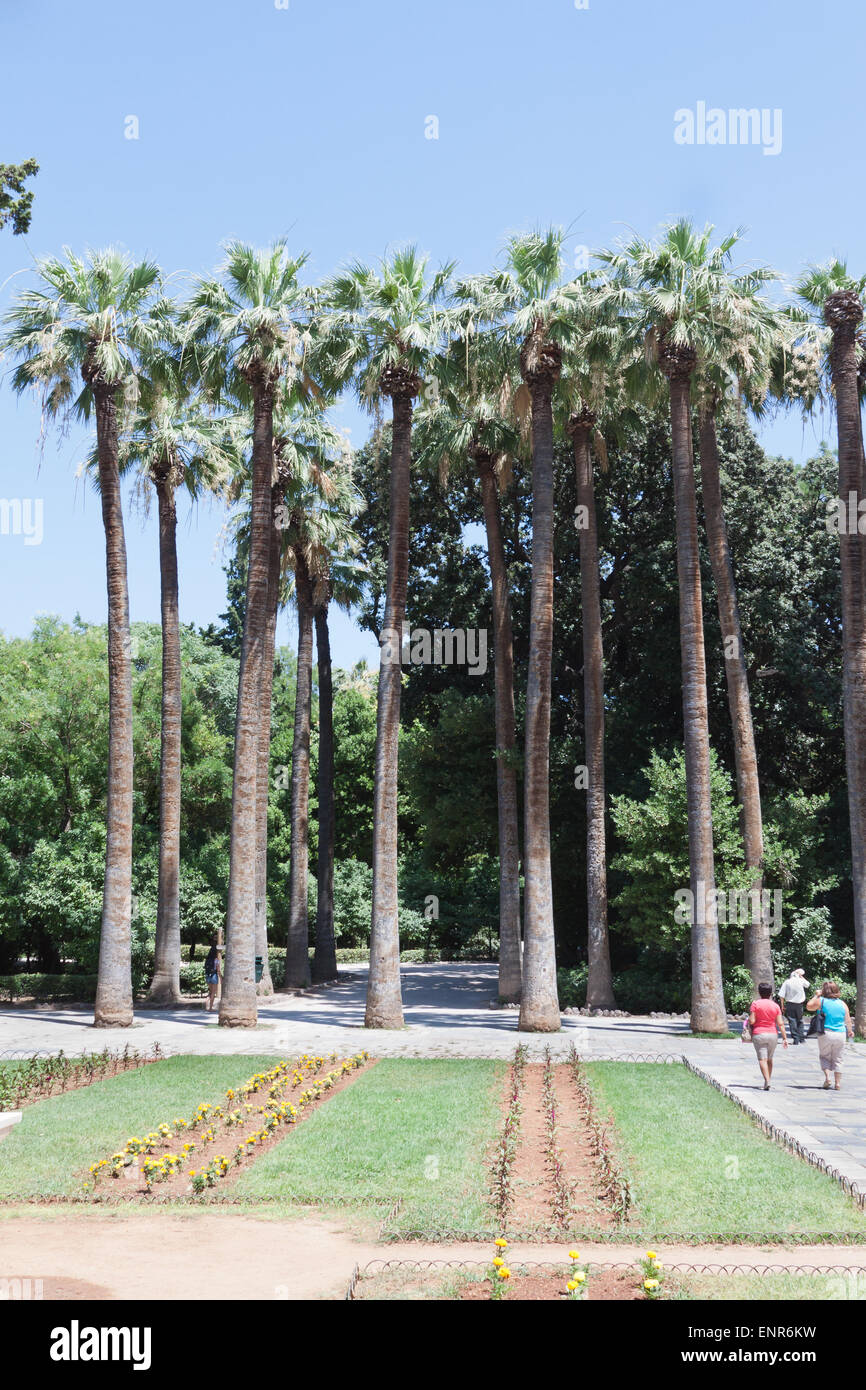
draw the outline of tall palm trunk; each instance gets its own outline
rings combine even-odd
[[[131,648],[126,552],[118,462],[118,431],[114,388],[94,382],[99,477],[106,552],[108,606],[109,742],[106,823],[106,856],[94,1024],[98,1027],[129,1027],[133,1020],[131,961],[131,895],[133,807],[133,732]]]
[[[277,522],[277,510],[282,504],[283,489],[280,483],[272,488],[272,522],[270,536],[267,614],[261,685],[261,719],[257,757],[256,811],[256,885],[255,908],[255,953],[263,962],[262,976],[255,989],[259,997],[271,996],[274,990],[269,964],[267,922],[268,813],[269,806],[272,705],[276,635],[279,608],[281,553],[281,532]]]
[[[310,743],[311,739],[312,664],[313,613],[311,579],[303,556],[298,555],[295,567],[295,586],[299,628],[291,784],[291,851],[289,897],[289,920],[285,983],[287,988],[304,988],[310,984],[308,900]]]
[[[727,1031],[715,897],[715,890],[708,715],[694,469],[691,445],[690,381],[696,358],[691,350],[671,345],[662,348],[661,366],[670,383],[672,443],[678,579],[690,873],[693,906],[691,934],[692,974],[692,1031],[723,1033]]]
[[[560,355],[557,347],[537,337],[528,341],[521,353],[521,367],[532,398],[532,565],[529,664],[526,702],[524,828],[525,899],[523,984],[518,1029],[545,1032],[557,1031],[562,1027],[557,988],[550,846],[549,801],[549,750],[553,621],[553,564],[554,508],[552,391],[560,369]],[[534,357],[532,367],[526,365],[529,353]]]
[[[390,493],[389,547],[384,626],[379,672],[374,789],[373,844],[373,890],[369,972],[365,1025],[372,1028],[399,1028],[404,1026],[400,975],[397,860],[398,844],[397,793],[401,686],[400,645],[407,606],[410,477],[413,401],[420,384],[412,374],[395,368],[388,386],[393,409]]]
[[[843,706],[852,860],[857,997],[854,1028],[859,1036],[866,1035],[866,838],[866,610],[864,606],[864,540],[856,530],[844,525],[840,530],[843,643]],[[860,351],[856,336],[864,312],[855,293],[840,291],[829,296],[824,309],[825,320],[832,331],[831,370],[836,403],[838,442],[839,494],[842,516],[848,518],[850,493],[859,501],[861,493],[863,442],[857,379]]]
[[[333,695],[331,658],[328,621],[328,599],[316,606],[315,615],[319,709],[319,743],[317,785],[319,825],[318,830],[318,852],[316,938],[311,978],[315,983],[336,979],[338,975],[334,926],[334,845],[335,823],[334,788]]]
[[[164,458],[161,470],[154,478],[158,504],[161,593],[162,662],[159,868],[154,973],[148,997],[151,1003],[167,1007],[181,1001],[180,980],[181,947],[179,891],[180,860],[182,704],[178,569],[176,537],[177,517],[174,491],[169,474],[170,462]]]
[[[585,508],[587,524],[579,529],[584,687],[585,752],[588,778],[586,815],[588,961],[587,1006],[594,1008],[615,1008],[610,958],[607,904],[605,804],[605,730],[603,649],[597,524],[590,440],[594,419],[575,415],[569,423],[574,449],[578,507]]]
[[[705,406],[699,411],[699,435],[702,490],[710,559],[716,588],[719,616],[724,647],[726,684],[732,725],[738,796],[741,808],[745,861],[752,874],[750,887],[760,895],[763,885],[763,830],[759,778],[746,661],[743,646],[733,566],[723,510],[714,406]],[[752,976],[755,987],[761,982],[773,983],[773,964],[768,917],[754,912],[745,930],[745,963]]]
[[[522,980],[522,947],[521,943],[519,837],[517,777],[513,759],[516,751],[516,728],[514,696],[512,616],[503,542],[499,496],[490,453],[479,449],[470,452],[478,467],[487,539],[488,559],[491,575],[494,653],[496,747],[500,894],[498,995],[502,1001],[518,1002],[521,996]]]
[[[267,622],[270,544],[272,520],[271,487],[273,468],[273,382],[259,377],[254,383],[250,553],[236,715],[225,970],[219,1016],[220,1026],[255,1027],[257,1013],[254,971],[256,870],[257,768],[261,718],[261,683]]]

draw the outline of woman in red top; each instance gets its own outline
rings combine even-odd
[[[764,1091],[769,1090],[773,1067],[773,1055],[780,1035],[784,1046],[787,1050],[788,1043],[782,1022],[782,1013],[780,1007],[771,997],[772,992],[771,985],[767,983],[760,983],[758,987],[760,998],[751,1005],[749,1020],[753,1043],[757,1056],[760,1070],[764,1080]]]

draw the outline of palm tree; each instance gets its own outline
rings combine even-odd
[[[750,889],[760,896],[763,885],[764,842],[760,787],[746,656],[742,634],[733,562],[724,515],[717,431],[717,422],[731,386],[760,414],[769,389],[772,367],[783,336],[780,316],[760,295],[761,286],[777,277],[768,269],[757,269],[730,278],[724,265],[718,275],[713,339],[705,343],[697,376],[698,431],[703,507],[723,643],[725,676],[732,729],[736,779],[741,812],[745,863],[751,874]],[[744,958],[755,985],[774,978],[769,922],[764,913],[753,912],[745,930]]]
[[[317,672],[319,727],[317,782],[318,817],[317,907],[312,982],[319,983],[336,979],[338,974],[334,920],[334,857],[335,825],[333,705],[333,686],[328,612],[331,601],[348,610],[362,598],[362,569],[352,558],[358,542],[348,528],[343,537],[334,536],[329,545],[321,545],[314,562],[313,579],[314,620],[317,646]],[[340,508],[345,521],[357,508],[357,503],[349,499]]]
[[[290,258],[282,240],[265,251],[235,242],[228,243],[221,279],[199,280],[183,315],[191,358],[211,399],[218,404],[227,399],[253,409],[250,551],[236,718],[225,966],[219,1025],[254,1027],[257,1016],[254,959],[256,952],[255,932],[257,796],[259,749],[262,717],[261,686],[267,633],[269,574],[273,522],[271,490],[274,466],[274,407],[280,379],[295,379],[302,372],[311,297],[297,279],[307,257]]]
[[[840,524],[843,650],[843,707],[851,841],[857,992],[855,1028],[860,1037],[866,1034],[866,591],[866,558],[863,538],[856,527]],[[863,350],[860,334],[866,278],[851,277],[844,261],[835,260],[809,270],[796,285],[798,297],[813,311],[817,310],[831,334],[828,362],[837,419],[840,518],[848,516],[851,497],[858,509],[864,496],[864,451],[860,405],[860,374]]]
[[[309,851],[308,821],[312,698],[312,656],[315,609],[326,597],[330,554],[347,544],[346,516],[354,496],[346,474],[339,471],[327,473],[319,471],[312,487],[295,489],[285,508],[284,531],[289,564],[292,569],[299,630],[290,799],[291,847],[288,936],[285,981],[287,988],[304,988],[311,983],[307,894]],[[331,800],[334,772],[331,766]]]
[[[255,955],[262,961],[262,973],[256,989],[259,997],[273,994],[268,951],[267,903],[268,825],[273,682],[278,614],[286,601],[286,570],[290,568],[290,549],[284,542],[293,506],[301,513],[310,503],[310,488],[330,496],[335,486],[316,460],[342,446],[342,437],[329,424],[323,413],[324,400],[309,378],[287,385],[279,394],[274,415],[274,471],[271,492],[272,525],[270,535],[267,617],[260,692],[262,714],[257,753]],[[240,470],[229,493],[240,506],[231,530],[238,558],[248,563],[250,540],[250,491],[248,469]],[[300,833],[293,823],[293,843],[299,843]]]
[[[399,654],[406,609],[408,574],[409,503],[413,409],[424,375],[441,342],[447,322],[440,308],[453,267],[445,266],[428,278],[427,259],[409,247],[382,261],[379,271],[357,264],[332,279],[322,290],[330,310],[321,326],[322,341],[333,355],[334,380],[353,383],[362,401],[375,411],[386,395],[392,402],[389,552],[378,693],[374,797],[373,894],[366,1027],[399,1028],[403,1023],[399,962],[397,789],[401,683]]]
[[[635,420],[630,401],[641,366],[617,317],[594,291],[586,278],[586,298],[577,317],[578,339],[569,352],[561,384],[558,403],[565,433],[571,438],[574,452],[581,589],[585,750],[587,775],[586,842],[587,884],[587,1006],[598,1009],[615,1007],[610,957],[607,903],[604,662],[601,597],[601,581],[593,457],[607,470],[607,436],[622,437]]]
[[[462,281],[455,292],[465,311],[464,329],[470,342],[478,329],[498,336],[517,358],[523,382],[521,389],[531,416],[533,500],[530,640],[525,733],[524,853],[525,882],[523,979],[519,1028],[528,1031],[557,1031],[561,1025],[557,987],[550,848],[549,799],[549,748],[553,622],[553,394],[561,373],[563,348],[574,340],[574,313],[584,291],[575,282],[562,286],[564,232],[555,229],[511,238],[507,245],[505,267],[499,272]]]
[[[146,360],[147,377],[142,381],[138,404],[128,420],[123,422],[119,459],[121,475],[135,468],[144,486],[155,491],[158,507],[162,645],[160,825],[157,916],[153,975],[148,1002],[165,1007],[179,1003],[181,948],[179,886],[180,882],[182,693],[177,542],[177,491],[183,487],[192,500],[223,488],[237,459],[226,423],[206,415],[180,375],[170,305],[159,306],[165,322],[168,342],[149,349]]]
[[[499,863],[499,962],[498,995],[503,1002],[519,1002],[522,988],[519,833],[513,657],[512,614],[499,499],[500,489],[521,446],[520,432],[508,417],[513,393],[506,365],[493,360],[485,363],[486,389],[481,386],[476,363],[468,381],[463,370],[462,351],[444,358],[438,366],[441,395],[419,414],[418,461],[437,465],[443,486],[454,463],[469,465],[479,478],[491,577],[495,692],[495,722]]]
[[[620,250],[600,252],[600,259],[612,269],[612,300],[632,312],[635,332],[646,335],[648,352],[669,384],[679,600],[690,872],[692,899],[692,1030],[722,1033],[727,1031],[716,908],[710,770],[710,753],[696,496],[692,445],[691,384],[701,351],[710,357],[715,339],[715,320],[726,263],[738,233],[712,247],[710,226],[698,235],[689,221],[682,220],[668,227],[657,245],[637,238]]]
[[[109,739],[106,821],[106,856],[94,1024],[99,1027],[130,1026],[133,1016],[131,965],[131,892],[133,805],[133,726],[130,631],[126,552],[119,467],[119,410],[124,392],[135,395],[138,354],[158,338],[158,321],[147,311],[161,278],[157,265],[110,249],[79,257],[66,250],[64,259],[46,258],[36,263],[40,287],[20,294],[5,317],[4,347],[19,360],[12,379],[18,393],[34,386],[42,392],[43,413],[52,420],[74,414],[86,419],[95,416],[99,482],[106,547],[108,601]]]

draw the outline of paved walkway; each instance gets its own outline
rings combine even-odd
[[[208,1014],[201,1003],[170,1011],[139,1009],[131,1029],[96,1030],[91,1027],[92,1009],[78,1006],[0,1006],[0,1054],[12,1048],[27,1051],[64,1049],[68,1054],[128,1044],[144,1051],[157,1042],[164,1051],[190,1053],[295,1054],[299,1052],[350,1051],[365,1048],[379,1056],[438,1057],[510,1057],[518,1040],[536,1054],[549,1044],[554,1055],[564,1056],[574,1041],[581,1051],[683,1052],[698,1042],[688,1036],[688,1022],[638,1018],[612,1019],[563,1016],[563,1033],[551,1036],[517,1034],[517,1010],[490,1010],[498,986],[495,964],[407,965],[402,967],[405,1029],[393,1031],[367,1030],[364,1026],[367,965],[343,967],[338,984],[295,995],[279,995],[260,1003],[258,1026],[255,1030],[218,1028],[216,1014]]]
[[[866,1045],[850,1044],[844,1053],[843,1088],[839,1093],[824,1090],[816,1040],[808,1040],[804,1045],[776,1050],[772,1089],[764,1093],[753,1048],[737,1042],[733,1048],[726,1044],[705,1043],[705,1051],[689,1058],[748,1108],[803,1147],[809,1154],[834,1168],[859,1191],[866,1192]]]
[[[823,1091],[815,1041],[777,1053],[773,1090],[764,1093],[753,1049],[734,1038],[716,1041],[690,1037],[687,1021],[563,1016],[563,1031],[556,1035],[518,1034],[516,1011],[489,1009],[496,992],[496,966],[481,964],[403,966],[405,1028],[394,1032],[363,1028],[367,966],[344,967],[337,985],[297,995],[281,995],[261,1004],[259,1025],[255,1030],[221,1029],[201,1004],[170,1011],[139,1011],[130,1030],[94,1030],[89,1008],[0,1006],[0,1052],[65,1051],[70,1054],[128,1044],[144,1052],[157,1043],[167,1053],[296,1055],[302,1052],[352,1052],[365,1048],[378,1057],[510,1057],[518,1040],[536,1057],[549,1045],[555,1058],[566,1056],[573,1042],[584,1057],[684,1055],[755,1112],[866,1191],[866,1046],[850,1046],[845,1053],[845,1089],[838,1094]]]

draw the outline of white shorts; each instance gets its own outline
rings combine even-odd
[[[752,1040],[757,1056],[759,1060],[772,1060],[777,1045],[779,1040],[777,1032],[771,1033],[760,1033],[753,1036]]]
[[[825,1071],[841,1072],[843,1065],[843,1054],[846,1042],[846,1034],[833,1031],[827,1031],[818,1037],[818,1047],[821,1066]]]

